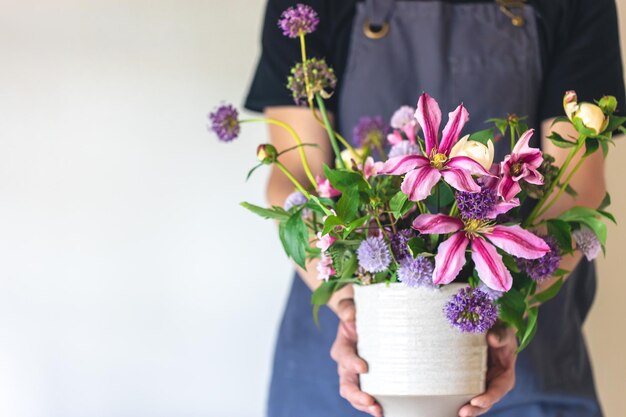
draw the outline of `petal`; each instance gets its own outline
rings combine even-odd
[[[387,140],[389,144],[394,145],[402,142],[403,139],[401,134],[399,130],[394,130],[393,132],[387,135]]]
[[[436,100],[435,100],[424,92],[419,99],[415,116],[423,131],[424,139],[425,137],[426,152],[429,156],[432,149],[437,147],[438,141],[438,132],[441,122],[442,114],[439,106]]]
[[[512,200],[521,190],[521,188],[518,183],[514,181],[510,175],[504,175],[498,185],[497,193],[507,202]]]
[[[532,259],[540,258],[550,251],[550,247],[543,240],[532,233],[522,228],[518,225],[510,226],[498,225],[493,228],[493,231],[484,234],[493,244],[506,252],[519,258]]]
[[[423,166],[407,174],[401,186],[401,190],[408,195],[410,201],[420,201],[426,198],[430,195],[432,189],[437,183],[441,177],[441,175],[439,171],[428,166]]]
[[[449,119],[443,131],[441,141],[439,145],[438,152],[448,155],[452,147],[457,141],[464,126],[469,119],[469,114],[463,105],[461,103],[453,112],[449,113]]]
[[[479,163],[473,159],[469,157],[465,156],[456,156],[449,159],[446,163],[446,167],[458,169],[463,170],[468,172],[472,175],[483,176],[495,176],[488,171]]]
[[[512,209],[520,206],[520,200],[516,198],[512,198],[509,202],[504,201],[500,201],[496,203],[493,209],[486,217],[490,219],[495,219],[498,215],[506,213]]]
[[[451,168],[441,171],[445,181],[454,188],[460,191],[471,192],[480,192],[481,188],[475,181],[472,177],[470,173],[462,169]]]
[[[464,232],[458,232],[439,245],[438,252],[435,258],[435,268],[433,274],[433,282],[436,284],[447,284],[455,279],[465,264],[466,260],[465,251],[469,242]]]
[[[459,230],[463,227],[463,222],[458,218],[442,214],[421,214],[416,218],[412,224],[412,227],[423,234],[446,234],[455,232]]]
[[[529,142],[534,133],[534,129],[529,129],[520,137],[513,149],[512,153],[518,155],[518,159],[519,161],[530,165],[536,168],[540,166],[543,160],[542,153],[539,149],[530,147]]]
[[[430,163],[428,159],[422,156],[418,155],[406,155],[402,156],[391,158],[385,162],[382,168],[381,173],[391,175],[402,175],[419,167],[427,165]]]
[[[499,291],[508,291],[512,285],[512,277],[510,273],[503,263],[502,258],[497,252],[495,247],[481,238],[475,238],[472,242],[472,260],[474,261],[475,267],[481,280],[491,289]]]

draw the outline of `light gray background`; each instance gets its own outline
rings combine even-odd
[[[257,58],[263,1],[255,0],[202,1],[92,0],[0,0],[0,417],[186,416],[261,417],[264,406],[273,341],[290,278],[290,266],[283,256],[271,223],[257,218],[237,206],[242,199],[263,204],[266,169],[245,183],[245,173],[254,163],[254,147],[266,139],[264,126],[246,126],[240,141],[223,145],[205,131],[205,115],[220,99],[241,103]],[[619,393],[626,385],[626,368],[619,330],[624,307],[611,298],[625,286],[615,273],[620,246],[614,239],[599,300],[591,331],[599,382],[609,410],[619,411]],[[617,199],[616,213],[624,218],[625,201]]]

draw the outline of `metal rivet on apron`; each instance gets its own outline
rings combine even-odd
[[[386,36],[389,31],[389,22],[383,22],[382,25],[372,25],[367,18],[364,23],[363,30],[365,35],[370,39],[380,39]]]
[[[496,0],[497,4],[500,6],[500,10],[508,17],[511,19],[511,23],[516,27],[521,27],[525,25],[525,19],[523,16],[523,9],[525,4],[525,0]],[[517,14],[512,11],[512,9],[521,9],[521,13]]]

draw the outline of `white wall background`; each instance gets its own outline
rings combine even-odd
[[[221,100],[241,102],[257,57],[262,0],[107,0],[0,0],[0,416],[15,417],[183,416],[262,417],[273,341],[290,278],[290,267],[283,257],[271,223],[256,218],[236,205],[241,200],[264,202],[265,170],[244,183],[245,171],[254,164],[255,145],[265,140],[265,128],[246,126],[241,141],[219,144],[205,129],[205,113]],[[600,305],[594,313],[591,331],[599,382],[610,416],[618,416],[625,375],[624,355],[615,336],[621,316],[612,297],[618,278],[601,284]],[[613,257],[602,267],[617,272],[618,245],[613,245]],[[616,212],[625,213],[623,198]]]

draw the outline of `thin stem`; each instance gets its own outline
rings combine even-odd
[[[338,163],[339,167],[345,169],[346,167],[344,162],[341,156],[341,152],[338,145],[334,130],[332,127],[328,117],[323,99],[319,94],[316,94],[315,97],[327,131],[329,136],[330,141]]]
[[[283,164],[278,161],[273,162],[285,175],[295,186],[307,199],[311,199],[312,197],[311,195],[300,183]]]
[[[515,128],[512,126],[514,125],[509,125],[511,138],[511,151],[513,151],[516,142],[515,133]]]
[[[448,215],[452,217],[457,215],[458,213],[458,205],[456,199],[455,199],[450,211]]]
[[[249,119],[241,120],[240,123],[253,122],[263,122],[268,124],[272,124],[280,127],[284,129],[291,135],[298,146],[298,149],[304,170],[312,186],[317,190],[318,186],[314,176],[311,170],[303,147],[303,143],[296,131],[290,126],[282,121],[270,118],[256,118],[254,119]]]
[[[556,203],[567,187],[573,178],[574,175],[582,165],[587,158],[587,155],[584,155],[578,162],[574,168],[568,176],[556,195],[537,215],[537,218],[544,214]]]
[[[358,159],[362,161],[365,155],[360,153],[341,135],[335,130],[334,131],[335,136],[339,142],[353,154],[358,157]],[[318,113],[314,107],[312,107],[312,102],[310,105],[313,115],[315,119],[320,125],[325,127],[324,121],[320,118]]]
[[[550,185],[543,196],[536,205],[533,209],[528,217],[524,223],[525,226],[532,225],[538,216],[538,213],[542,210],[544,205],[551,195],[555,187],[559,182],[569,164],[574,157],[580,150],[584,144],[586,138],[584,135],[580,135],[577,145],[571,150],[563,164],[560,168],[555,179]]]
[[[309,77],[308,79],[307,62],[306,47],[305,38],[305,34],[301,32],[299,35],[301,48],[301,54],[305,83],[305,87],[307,95],[307,101],[310,108],[314,104],[312,103],[313,99],[310,88]]]

